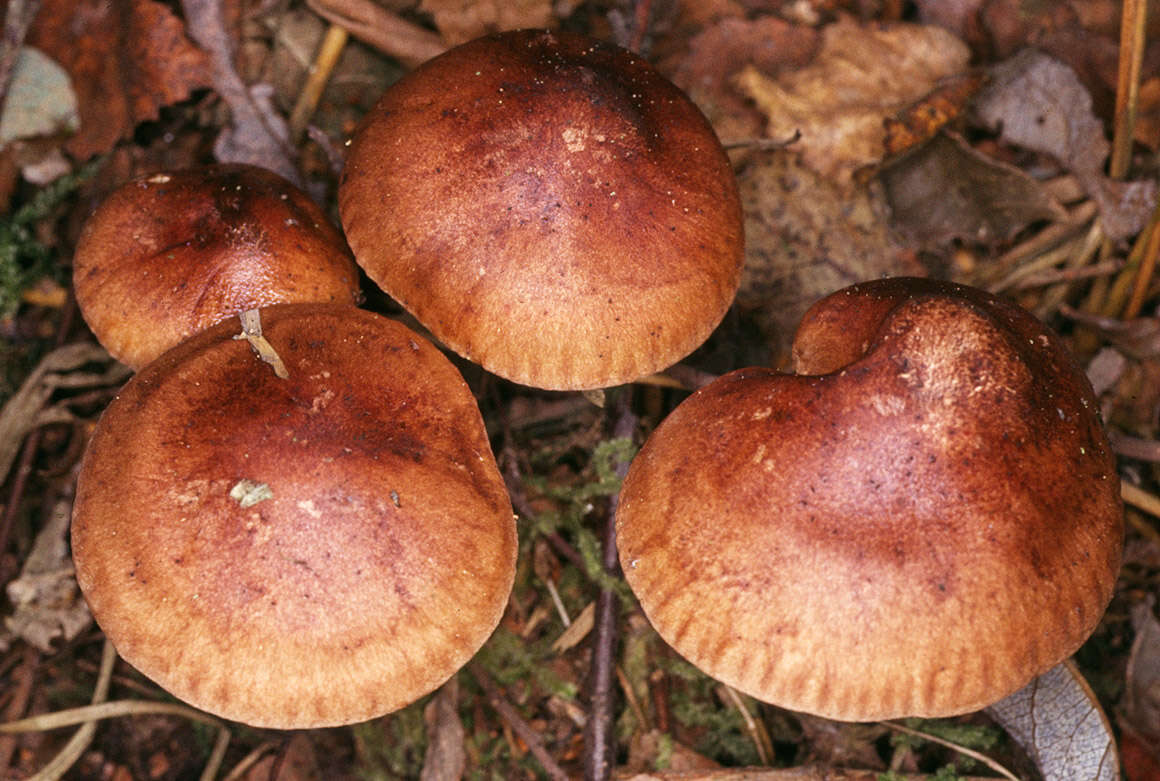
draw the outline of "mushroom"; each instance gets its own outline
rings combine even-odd
[[[304,192],[273,172],[251,165],[229,164],[149,175],[121,185],[100,204],[83,227],[74,258],[74,289],[81,312],[100,343],[115,357],[136,370],[191,334],[238,312],[282,302],[359,302],[358,270],[340,233]]]
[[[860,284],[836,293],[811,307],[794,339],[795,376],[757,367],[731,372],[689,397],[653,432],[626,474],[616,520],[621,563],[646,615],[665,640],[706,673],[765,702],[842,721],[944,716],[977,710],[1007,696],[1075,651],[1095,628],[1113,592],[1122,544],[1122,510],[1114,464],[1089,384],[1057,337],[1021,308],[978,290],[938,281],[901,278]]]
[[[524,384],[553,389],[593,389],[631,381],[671,365],[702,343],[723,317],[739,285],[743,246],[740,202],[731,166],[708,122],[692,102],[644,60],[615,46],[572,33],[524,30],[495,34],[463,44],[423,64],[390,87],[353,136],[339,190],[340,217],[356,259],[370,277],[451,349],[498,375]]]
[[[359,722],[400,708],[440,685],[473,655],[498,624],[513,583],[517,548],[514,515],[474,398],[456,370],[438,349],[400,324],[354,307],[334,304],[284,304],[260,310],[260,328],[250,327],[242,340],[234,317],[189,338],[142,369],[103,413],[82,463],[74,509],[72,540],[77,579],[96,620],[124,658],[172,694],[219,716],[262,727],[303,728]],[[285,370],[283,379],[246,341],[260,342]]]

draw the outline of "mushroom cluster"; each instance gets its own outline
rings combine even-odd
[[[212,712],[257,726],[304,727],[358,722],[403,706],[449,677],[496,628],[513,581],[516,548],[514,518],[473,397],[444,355],[405,327],[346,304],[357,303],[357,274],[342,237],[304,195],[268,171],[235,165],[145,177],[116,190],[86,224],[75,258],[75,290],[86,321],[112,354],[140,371],[102,416],[84,459],[74,511],[73,542],[78,580],[99,624],[125,658],[172,693]],[[643,60],[619,48],[569,33],[518,31],[467,43],[422,66],[390,88],[354,138],[339,194],[343,223],[359,264],[449,347],[503,376],[540,387],[588,389],[626,382],[668,366],[698,346],[724,316],[740,280],[742,215],[732,168],[710,126],[692,102]]]
[[[1095,627],[1113,593],[1123,536],[1118,480],[1090,386],[1058,338],[1024,310],[975,289],[930,280],[895,279],[855,285],[812,306],[794,339],[795,374],[748,368],[724,376],[687,399],[655,429],[626,474],[616,520],[622,567],[648,618],[666,641],[707,673],[766,702],[835,719],[870,720],[903,716],[943,716],[977,710],[1015,691],[1077,649]]]

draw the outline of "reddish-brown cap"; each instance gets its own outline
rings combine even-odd
[[[855,286],[824,299],[808,312],[794,342],[800,376],[752,368],[727,375],[688,398],[656,429],[628,471],[617,515],[620,554],[626,577],[661,637],[708,674],[770,703],[835,719],[868,720],[912,715],[939,716],[972,711],[1003,698],[1075,651],[1097,624],[1112,594],[1123,540],[1118,478],[1090,387],[1058,339],[1026,312],[975,289],[924,280],[898,279]]]
[[[78,581],[98,623],[125,659],[176,696],[218,715],[261,727],[304,728],[362,721],[402,707],[441,684],[474,654],[500,621],[513,582],[517,547],[513,513],[474,398],[454,367],[435,347],[397,322],[345,305],[295,304],[261,309],[261,331],[286,367],[284,380],[251,349],[234,317],[172,348],[134,377],[101,417],[82,465],[74,510],[72,543]]]
[[[390,87],[354,135],[338,196],[342,221],[356,258],[368,275],[452,349],[497,374],[524,384],[556,389],[587,389],[628,382],[675,363],[705,340],[729,307],[739,282],[743,247],[740,202],[731,166],[709,124],[688,98],[641,58],[617,47],[565,32],[514,31],[474,40],[431,60]]]
[[[357,303],[359,293],[357,269],[341,234],[303,192],[277,174],[255,166],[231,164],[149,175],[120,186],[98,207],[83,228],[74,257],[74,290],[83,316],[98,339],[112,355],[136,370],[186,337],[235,313],[276,303],[315,302]]]

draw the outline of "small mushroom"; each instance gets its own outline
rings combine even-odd
[[[671,365],[701,344],[721,320],[738,288],[742,259],[742,215],[732,168],[710,125],[692,102],[644,60],[620,48],[572,33],[525,30],[501,33],[468,42],[430,60],[391,86],[354,134],[339,190],[340,216],[356,259],[370,277],[452,350],[505,378],[546,389],[592,389],[627,382]]]
[[[690,396],[653,432],[627,473],[616,519],[622,567],[647,616],[664,639],[705,672],[759,699],[792,709],[841,720],[944,716],[977,710],[1010,694],[1075,651],[1096,626],[1111,597],[1119,566],[1123,532],[1118,478],[1089,384],[1058,338],[1024,310],[975,289],[917,278],[856,284],[813,305],[794,339],[795,376],[760,368],[734,371]]]
[[[430,343],[396,322],[347,305],[286,304],[260,310],[262,333],[286,369],[283,379],[239,334],[239,320],[233,317],[188,339],[142,369],[103,413],[82,463],[74,509],[72,543],[78,582],[99,625],[125,659],[177,697],[223,717],[262,727],[308,728],[367,720],[404,706],[440,685],[474,654],[498,624],[513,584],[517,548],[514,515],[472,393],[446,357]]]
[[[238,312],[278,303],[311,302],[357,303],[359,294],[358,272],[342,235],[305,193],[273,172],[251,165],[229,164],[145,176],[120,186],[100,204],[83,228],[74,257],[74,289],[82,314],[100,343],[115,357],[136,370],[191,334]]]

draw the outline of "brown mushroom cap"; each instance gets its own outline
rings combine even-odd
[[[84,459],[74,509],[72,541],[78,581],[97,621],[124,658],[173,694],[220,716],[263,727],[303,728],[363,721],[402,707],[441,684],[476,652],[499,622],[513,583],[517,545],[513,513],[473,396],[452,364],[431,344],[394,321],[346,305],[298,304],[261,309],[262,331],[289,371],[283,380],[254,354],[234,317],[182,343],[143,369],[104,412]]]
[[[587,389],[628,382],[673,364],[704,341],[723,317],[739,285],[742,256],[742,216],[732,168],[709,124],[687,97],[642,59],[617,47],[565,32],[515,31],[479,38],[432,59],[391,86],[362,123],[351,144],[339,193],[341,219],[357,261],[369,276],[452,349],[494,373],[524,384],[556,389]]]
[[[357,303],[359,292],[358,272],[342,235],[305,193],[275,173],[252,165],[228,164],[146,176],[123,185],[103,201],[83,227],[74,258],[74,289],[82,314],[99,341],[118,359],[136,370],[191,334],[238,312],[278,303],[311,302]]]
[[[824,299],[808,312],[794,342],[800,376],[750,368],[726,375],[685,400],[653,433],[629,469],[616,517],[622,567],[645,612],[664,640],[709,674],[762,700],[834,719],[869,720],[906,716],[942,716],[977,710],[1006,696],[1075,651],[1098,623],[1116,581],[1123,534],[1118,480],[1090,386],[1057,338],[1026,312],[978,290],[925,280],[897,279],[854,286]]]

